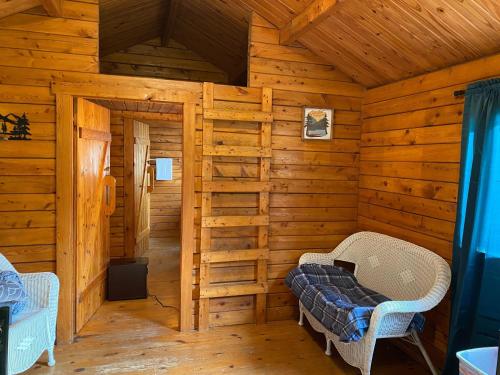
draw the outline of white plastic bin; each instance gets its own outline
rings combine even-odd
[[[498,347],[487,347],[483,348],[479,348],[461,351],[457,353],[457,358],[459,359],[460,367],[460,375],[496,375],[497,362],[498,358]]]

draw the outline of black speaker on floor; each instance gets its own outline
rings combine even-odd
[[[148,297],[147,288],[148,258],[142,257],[137,258],[112,259],[108,267],[107,282],[107,299],[111,301],[137,299],[144,299]]]

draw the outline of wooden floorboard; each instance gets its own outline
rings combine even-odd
[[[178,243],[168,239],[151,239],[151,249],[146,255],[150,257],[149,290],[165,305],[175,306],[162,308],[153,297],[143,300],[116,302],[106,302],[79,334],[74,344],[56,348],[56,366],[50,369],[45,365],[46,356],[26,374],[256,374],[359,374],[357,370],[345,364],[336,353],[330,357],[324,355],[324,341],[321,336],[315,334],[307,327],[299,327],[295,321],[285,321],[259,325],[244,325],[214,328],[202,333],[194,332],[181,333],[177,331],[178,321],[178,284]],[[409,358],[393,345],[381,342],[376,351],[372,374],[393,375],[427,374],[427,369]]]

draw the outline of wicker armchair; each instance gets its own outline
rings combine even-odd
[[[27,306],[16,318],[9,327],[8,350],[8,374],[16,374],[27,370],[35,363],[44,351],[48,350],[48,365],[52,367],[55,363],[53,351],[55,340],[57,312],[58,308],[59,280],[55,274],[47,272],[19,274],[28,293],[29,299]],[[0,270],[10,270],[15,271],[15,269],[5,257],[0,254]]]
[[[376,341],[380,338],[402,338],[418,347],[422,353],[432,373],[436,375],[436,371],[416,332],[408,329],[415,313],[428,311],[434,307],[443,299],[450,285],[451,275],[448,263],[443,259],[429,250],[405,241],[381,234],[369,232],[359,232],[347,238],[334,250],[328,254],[306,253],[300,259],[299,264],[310,263],[333,265],[334,259],[355,263],[355,275],[361,284],[386,296],[392,300],[380,304],[374,309],[366,335],[358,342],[345,343],[339,341],[338,337],[327,329],[300,304],[300,317],[299,324],[302,325],[304,314],[315,330],[324,334],[327,342],[326,354],[330,355],[332,342],[344,360],[351,365],[360,369],[363,375],[369,375]]]

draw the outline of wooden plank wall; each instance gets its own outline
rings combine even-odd
[[[6,256],[23,272],[55,270],[55,98],[50,92],[49,84],[51,80],[68,72],[98,73],[98,0],[74,1],[64,0],[63,5],[63,18],[48,17],[41,7],[0,19],[0,101],[0,113],[5,115],[11,112],[18,114],[26,112],[31,124],[32,141],[0,141],[0,248],[0,252]]]
[[[170,39],[168,47],[162,47],[160,38],[156,38],[131,47],[123,51],[114,53],[101,57],[101,72],[108,74],[151,77],[179,80],[200,81],[223,83],[227,82],[227,74],[181,44]]]
[[[112,138],[110,154],[110,174],[116,178],[116,208],[110,219],[110,257],[121,257],[125,256],[125,234],[124,230],[125,226],[124,219],[124,118],[121,111],[111,111],[111,130]]]
[[[156,181],[154,190],[151,195],[151,227],[150,238],[180,238],[180,232],[181,196],[182,180],[182,122],[167,121],[163,122],[150,122],[151,158],[173,158],[173,181]]]
[[[174,182],[157,182],[155,191],[151,198],[152,219],[151,223],[152,228],[151,237],[179,236],[179,228],[181,196],[180,192],[181,186],[181,151],[182,115],[172,114],[162,114],[150,112],[123,111],[115,110],[111,112],[111,131],[112,135],[111,154],[111,174],[116,178],[117,186],[116,200],[117,204],[115,212],[111,217],[111,257],[121,257],[125,256],[124,246],[125,242],[124,230],[125,226],[124,193],[124,141],[123,136],[124,116],[134,117],[148,123],[148,118],[151,119],[150,131],[151,147],[151,157],[157,157],[162,156],[175,158],[174,165]],[[178,208],[169,209],[168,204],[174,205]]]
[[[342,240],[356,231],[358,178],[359,172],[359,148],[361,117],[361,105],[364,89],[302,46],[279,46],[279,31],[260,17],[254,14],[251,21],[249,48],[249,87],[273,87],[273,103],[274,121],[272,131],[273,157],[271,163],[271,175],[272,191],[270,199],[270,242],[268,320],[288,319],[295,316],[297,303],[284,284],[285,275],[296,265],[301,254],[305,252],[329,252]],[[335,108],[333,140],[328,142],[318,141],[303,142],[301,138],[302,109],[304,105]]]
[[[358,223],[359,229],[376,231],[404,239],[430,249],[446,259],[451,261],[460,163],[460,148],[462,117],[464,98],[453,96],[454,90],[462,90],[471,82],[500,75],[500,53],[493,56],[369,90],[364,100],[360,166]],[[425,335],[426,342],[441,359],[445,354],[447,340],[449,299],[429,314]]]

